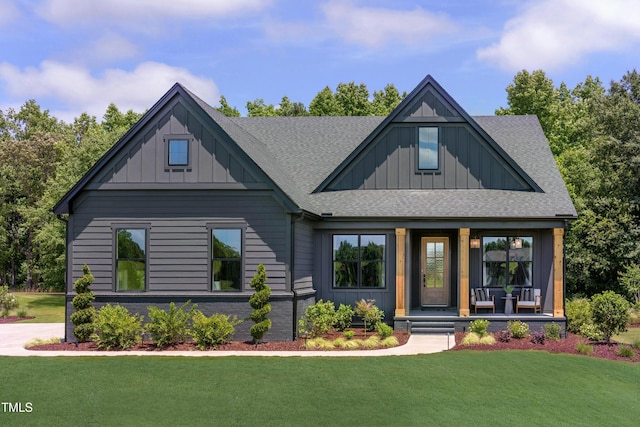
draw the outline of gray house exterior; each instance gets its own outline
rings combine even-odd
[[[87,263],[95,277],[96,306],[114,302],[146,315],[148,305],[166,306],[190,300],[208,315],[214,312],[249,317],[250,281],[260,263],[265,265],[272,294],[272,327],[265,340],[290,340],[296,337],[297,322],[307,306],[320,299],[353,305],[359,299],[374,299],[386,315],[385,320],[398,329],[451,328],[461,331],[476,315],[471,305],[473,288],[487,288],[495,300],[495,313],[485,311],[477,316],[494,317],[497,325],[515,317],[502,285],[541,290],[542,313],[517,314],[531,323],[564,322],[564,231],[576,213],[536,116],[471,117],[431,76],[427,76],[388,117],[226,117],[177,83],[94,166],[54,207],[54,213],[67,216],[67,319],[72,311],[73,285]],[[238,326],[235,338],[247,340],[250,321]],[[72,323],[67,320],[67,338],[71,338]]]

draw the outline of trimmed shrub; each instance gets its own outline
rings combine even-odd
[[[620,345],[617,352],[616,353],[618,356],[627,358],[631,358],[635,357],[635,352],[632,347],[625,345]]]
[[[552,323],[544,325],[544,332],[547,338],[553,340],[557,341],[561,339],[561,329],[560,325],[559,325],[554,322],[552,322]]]
[[[93,282],[95,277],[91,274],[90,268],[85,263],[83,266],[83,276],[77,279],[74,284],[74,290],[77,294],[72,300],[72,306],[76,311],[70,315],[70,320],[75,326],[73,333],[74,337],[80,342],[88,341],[94,331],[93,324],[95,313],[95,309],[92,304],[95,299],[94,293],[88,289]]]
[[[475,320],[470,322],[469,327],[469,331],[477,334],[482,337],[482,336],[486,336],[488,334],[487,330],[491,322],[485,319],[477,319]]]
[[[250,306],[254,309],[249,318],[255,323],[250,329],[250,333],[253,338],[254,343],[258,344],[264,335],[272,326],[271,320],[266,317],[271,311],[271,305],[269,302],[271,291],[270,287],[266,284],[267,277],[265,268],[263,264],[258,264],[256,273],[250,282],[250,285],[256,292],[250,297],[249,302]]]
[[[565,313],[567,318],[567,330],[572,333],[579,334],[583,324],[592,324],[591,303],[587,298],[577,298],[575,299],[567,300],[566,303]]]
[[[185,309],[191,302],[187,301],[178,309],[173,301],[170,304],[169,312],[154,306],[148,306],[148,314],[150,322],[145,325],[145,331],[149,333],[158,347],[177,344],[185,341],[189,333],[189,323],[197,306],[193,304],[187,312]]]
[[[517,339],[521,339],[527,337],[530,333],[530,329],[528,324],[518,320],[513,321],[507,321],[507,328],[511,333],[513,338]]]
[[[228,343],[235,332],[235,326],[242,322],[234,316],[233,317],[221,314],[214,314],[209,317],[205,316],[200,310],[195,310],[192,319],[192,325],[190,333],[199,349],[203,350],[209,348],[215,349],[219,345]]]
[[[344,331],[344,337],[348,340],[352,339],[354,337],[355,333],[354,331]]]
[[[126,308],[119,305],[113,306],[107,304],[97,311],[94,322],[94,333],[91,337],[99,348],[109,350],[114,348],[121,349],[126,349],[131,347],[141,341],[142,326],[143,316],[136,314],[131,315]]]
[[[586,323],[581,326],[579,333],[580,335],[590,340],[597,341],[603,340],[604,336],[601,330],[597,326],[592,323]]]
[[[6,285],[0,287],[0,305],[2,308],[2,317],[8,317],[10,310],[14,309],[19,307],[19,303],[17,297],[9,292],[9,287]]]
[[[508,330],[501,330],[497,335],[497,340],[501,342],[510,342],[513,337],[511,332]]]
[[[605,340],[609,344],[612,336],[627,330],[627,325],[629,321],[629,316],[630,304],[624,297],[612,291],[606,291],[600,294],[593,295],[591,299],[591,308],[593,320],[603,334]]]
[[[338,331],[343,331],[351,326],[354,314],[354,311],[350,305],[340,304],[339,308],[335,312],[335,321],[333,327]]]
[[[322,299],[317,302],[307,307],[304,315],[299,321],[299,333],[313,337],[326,333],[333,327],[336,322],[336,315],[334,303],[330,301],[324,302]]]
[[[532,342],[530,343],[542,345],[544,344],[546,340],[546,336],[544,332],[540,331],[536,331],[531,334],[530,341]]]
[[[379,334],[381,339],[384,339],[389,337],[393,335],[393,328],[385,323],[383,322],[378,322],[376,326],[376,330],[378,334]]]
[[[593,346],[583,342],[578,342],[576,345],[576,351],[581,354],[587,355],[591,355],[594,351]]]

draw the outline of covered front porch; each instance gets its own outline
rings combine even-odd
[[[394,329],[437,333],[465,331],[471,321],[482,318],[491,321],[490,329],[497,331],[505,329],[508,321],[519,320],[528,323],[532,331],[540,330],[545,323],[556,322],[564,327],[566,320],[564,313],[564,287],[563,248],[564,228],[554,228],[536,232],[538,246],[533,259],[538,265],[547,264],[540,271],[530,285],[530,289],[538,289],[543,301],[541,311],[527,310],[515,313],[515,291],[513,299],[507,298],[505,292],[499,287],[487,288],[494,301],[495,311],[479,307],[476,314],[471,295],[473,289],[483,286],[482,278],[483,258],[476,245],[471,245],[471,228],[461,228],[436,232],[399,228],[395,230],[396,244],[395,252],[396,268]],[[436,262],[443,264],[448,289],[444,290],[445,298],[434,304],[424,297],[423,289],[428,285],[425,273],[425,244],[440,240],[447,242],[444,251],[444,259]],[[478,235],[475,229],[474,238]]]

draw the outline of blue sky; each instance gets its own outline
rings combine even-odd
[[[177,80],[215,107],[221,94],[244,115],[246,102],[259,98],[276,105],[284,95],[306,105],[327,85],[334,91],[339,82],[365,83],[371,93],[392,82],[400,91],[410,91],[429,73],[472,115],[493,114],[496,108],[507,105],[505,89],[519,70],[543,69],[556,84],[563,81],[572,88],[590,75],[599,77],[606,85],[639,66],[640,53],[640,0],[435,0],[429,1],[379,0],[172,0],[0,0],[0,109],[19,108],[27,99],[34,99],[55,116],[69,122],[83,111],[101,118],[111,101],[123,110],[145,111]]]

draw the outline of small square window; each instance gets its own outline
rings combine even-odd
[[[189,139],[170,139],[168,142],[168,166],[188,166],[189,162]]]

